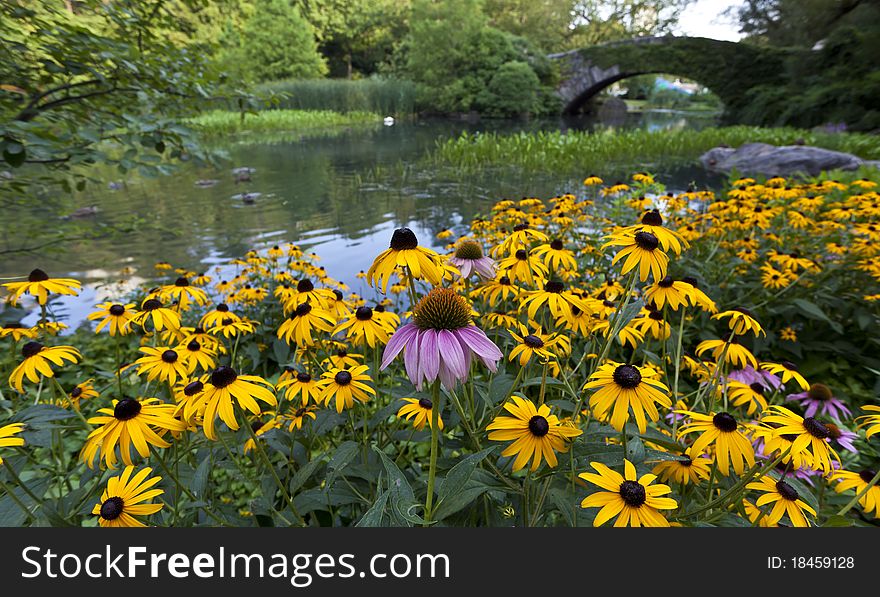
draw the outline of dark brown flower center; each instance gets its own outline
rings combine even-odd
[[[200,381],[196,380],[186,385],[184,389],[184,394],[189,397],[193,396],[201,392],[204,388],[204,384]]]
[[[666,276],[658,282],[657,283],[659,287],[664,288],[669,288],[673,286],[674,281],[670,276]]]
[[[118,401],[114,408],[114,416],[117,420],[126,421],[136,417],[141,411],[142,405],[136,400],[129,398],[123,398],[122,400]]]
[[[125,307],[120,304],[112,304],[108,311],[112,315],[118,317],[125,313]]]
[[[799,495],[797,491],[790,485],[782,480],[776,481],[776,488],[779,494],[785,499],[789,501],[795,501],[799,499]]]
[[[229,312],[229,308],[227,304],[223,303],[216,306],[216,311],[224,313]]]
[[[183,277],[178,277],[175,282],[175,286],[180,287],[185,287],[189,286],[189,282],[187,278]]]
[[[640,231],[635,234],[634,239],[637,246],[643,250],[648,251],[655,251],[659,246],[659,240],[655,235],[647,232]]]
[[[298,305],[295,311],[295,316],[300,317],[307,315],[312,309],[311,305],[307,302]]]
[[[73,399],[78,398],[82,395],[83,391],[83,389],[79,386],[75,386],[77,387],[74,387],[70,394],[70,395]]]
[[[634,366],[624,364],[626,365],[619,365],[615,370],[613,374],[613,381],[620,387],[628,389],[636,388],[641,383],[642,377],[638,368]]]
[[[118,497],[112,497],[103,502],[100,509],[100,517],[106,520],[111,521],[116,519],[124,512],[124,502],[122,498]]]
[[[657,209],[655,209],[646,212],[641,219],[641,223],[650,226],[662,226],[663,222],[662,217]]]
[[[813,436],[819,439],[825,439],[829,437],[829,432],[827,428],[823,423],[812,417],[806,417],[803,421],[804,428]]]
[[[143,303],[142,309],[145,311],[150,311],[162,308],[162,304],[159,300],[155,299],[149,299]]]
[[[533,349],[543,348],[544,344],[544,341],[536,335],[528,334],[523,339],[525,345]]]
[[[729,433],[736,431],[738,425],[736,419],[728,413],[724,412],[720,412],[713,416],[713,423],[715,427],[721,431]]]
[[[297,291],[303,293],[310,292],[314,290],[314,286],[312,282],[308,279],[300,279],[297,284]]]
[[[336,384],[341,386],[345,386],[350,384],[352,380],[352,376],[350,372],[344,370],[338,372],[334,377]]]
[[[537,415],[530,418],[528,425],[529,430],[535,437],[544,437],[549,431],[549,423],[543,416]]]
[[[780,364],[786,369],[790,371],[797,371],[798,369],[797,365],[789,361],[782,361]]]
[[[819,383],[813,383],[807,393],[808,398],[812,400],[827,401],[831,400],[833,397],[832,391],[827,385]]]
[[[417,236],[408,228],[401,228],[395,230],[392,236],[390,244],[391,248],[398,251],[403,250],[410,250],[415,249],[418,245]]]
[[[312,380],[311,376],[307,373],[297,373],[296,379],[297,377],[298,382],[303,383],[308,383]]]
[[[373,315],[373,311],[370,307],[362,306],[356,310],[355,314],[357,319],[363,321],[368,321],[372,319]]]
[[[210,383],[217,388],[223,388],[229,386],[237,380],[237,374],[235,370],[230,367],[224,366],[220,366],[211,374]]]
[[[40,282],[48,280],[49,276],[43,270],[39,269],[35,269],[28,275],[28,282]]]
[[[201,350],[201,345],[197,340],[193,340],[188,343],[186,349],[192,352],[197,352]]]
[[[178,359],[178,355],[176,351],[168,349],[164,351],[161,356],[161,360],[166,363],[175,363]]]
[[[501,285],[510,285],[511,283],[510,278],[507,276],[503,276],[499,279],[498,283]]]
[[[563,241],[560,239],[554,239],[550,244],[551,249],[555,251],[559,251],[563,250],[564,246]]]
[[[559,293],[563,292],[564,288],[563,282],[556,280],[550,280],[545,285],[545,291],[549,293]]]
[[[515,252],[515,257],[519,260],[524,261],[528,259],[528,253],[525,249],[520,249]]]
[[[764,386],[761,384],[756,382],[749,385],[752,391],[758,394],[763,395],[764,390]]]
[[[643,485],[642,485],[636,481],[627,480],[620,484],[619,492],[622,498],[627,505],[634,508],[637,508],[644,504],[646,500],[646,491]]]
[[[44,345],[35,341],[31,341],[24,344],[21,351],[24,358],[26,359],[31,357],[37,354],[44,349]]]
[[[433,408],[433,401],[427,398],[421,398],[418,402],[419,406],[424,409],[429,410]]]
[[[876,471],[868,469],[864,469],[859,472],[859,477],[866,483],[870,483],[876,475]]]

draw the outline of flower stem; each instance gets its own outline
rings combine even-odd
[[[840,510],[837,515],[842,516],[846,514],[862,497],[866,495],[868,491],[880,481],[880,469],[878,471],[867,485],[853,497],[851,501]]]
[[[431,429],[431,437],[430,458],[428,479],[426,500],[425,505],[424,526],[430,526],[433,510],[433,502],[437,460],[439,433],[440,390],[439,381],[435,379],[432,390]]]

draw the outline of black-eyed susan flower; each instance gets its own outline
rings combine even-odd
[[[717,308],[715,302],[706,294],[702,291],[696,278],[689,276],[681,278],[681,281],[691,286],[689,297],[691,305],[711,313],[717,312]]]
[[[751,312],[743,308],[736,308],[729,310],[720,312],[710,317],[713,319],[726,319],[730,330],[737,335],[744,335],[750,332],[757,336],[766,334],[759,323],[753,316]]]
[[[507,329],[516,344],[507,358],[511,361],[518,360],[520,367],[526,366],[533,356],[537,356],[539,361],[543,362],[556,358],[554,347],[559,340],[565,337],[554,334],[543,334],[540,327],[535,323],[531,324],[534,329],[530,331],[526,326],[519,324],[519,335],[512,329]]]
[[[868,414],[860,416],[855,419],[858,423],[859,428],[865,428],[866,435],[866,439],[870,440],[872,436],[880,431],[880,406],[872,405],[865,405],[861,407],[864,412],[865,410]]]
[[[242,450],[246,455],[256,448],[255,436],[258,439],[270,431],[281,428],[283,422],[281,416],[271,416],[268,420],[264,422],[258,418],[250,423],[251,429],[253,432],[254,437],[250,437],[244,442]]]
[[[138,350],[145,354],[133,363],[138,366],[137,375],[147,374],[147,381],[157,380],[173,385],[178,379],[182,379],[188,376],[190,369],[187,359],[187,355],[180,353],[170,347],[142,347]]]
[[[262,413],[257,400],[274,407],[277,403],[273,386],[261,377],[253,375],[239,375],[232,367],[221,366],[213,371],[205,384],[199,399],[204,402],[203,426],[207,439],[216,440],[215,421],[218,416],[231,430],[239,430],[239,424],[234,411],[233,399],[242,409],[258,416]]]
[[[788,383],[789,381],[793,380],[805,391],[809,390],[810,385],[807,381],[799,372],[797,367],[794,363],[787,361],[782,361],[778,363],[768,362],[763,362],[759,365],[761,370],[768,371],[773,374],[779,376],[784,384]],[[752,366],[757,368],[755,365]]]
[[[322,374],[322,378],[319,382],[320,393],[320,400],[329,408],[331,401],[335,399],[335,408],[338,414],[346,408],[352,408],[355,400],[361,403],[369,401],[371,396],[377,393],[371,386],[367,385],[372,380],[367,373],[368,366],[360,365],[347,370],[334,367]]]
[[[597,390],[590,396],[589,406],[597,418],[609,421],[616,430],[622,431],[631,413],[641,433],[647,430],[647,418],[656,422],[660,417],[657,404],[669,409],[672,404],[668,387],[656,378],[656,373],[650,368],[610,361],[600,365],[583,387],[584,390]]]
[[[371,347],[387,344],[390,335],[394,330],[387,320],[375,316],[374,310],[367,306],[357,307],[353,315],[342,321],[337,325],[333,332],[344,332],[354,345],[361,345],[365,344]]]
[[[207,330],[216,327],[222,326],[224,320],[229,319],[233,321],[239,321],[242,319],[230,310],[228,304],[221,303],[216,305],[213,309],[205,313],[199,321],[199,327]]]
[[[132,446],[142,458],[148,457],[150,445],[162,448],[171,447],[169,443],[160,436],[169,431],[183,431],[186,425],[174,417],[175,406],[161,403],[157,398],[148,398],[140,399],[125,398],[112,401],[113,408],[103,408],[98,410],[98,415],[87,420],[89,424],[100,426],[89,434],[79,456],[90,468],[94,467],[95,456],[99,454],[109,468],[115,468],[117,461],[116,447],[119,447],[119,456],[126,465],[133,465],[131,450]]]
[[[76,385],[68,394],[66,399],[67,403],[72,405],[76,408],[79,408],[80,402],[98,397],[99,393],[94,386],[94,379],[89,379]]]
[[[758,361],[750,351],[739,343],[736,337],[730,334],[726,334],[722,339],[716,339],[706,340],[698,344],[695,351],[697,356],[702,356],[705,352],[710,352],[714,360],[718,363],[723,359],[726,362],[738,367],[743,368],[750,366],[754,368],[758,367]]]
[[[430,428],[432,425],[432,415],[433,403],[431,399],[427,398],[415,399],[417,398],[403,398],[404,404],[397,412],[397,417],[411,422],[415,430],[420,431],[425,427],[426,423]],[[442,418],[438,416],[438,429],[442,430],[444,426]]]
[[[207,332],[213,335],[218,336],[222,335],[225,339],[234,338],[240,335],[251,334],[256,331],[256,327],[260,323],[241,318],[237,319],[229,318],[223,318],[220,323],[208,329]]]
[[[726,389],[731,404],[738,407],[744,407],[749,416],[753,415],[757,411],[763,411],[767,409],[768,405],[766,398],[764,394],[767,389],[764,385],[756,382],[749,384],[734,380],[729,380]]]
[[[297,408],[291,408],[289,412],[282,417],[289,422],[288,431],[300,430],[305,422],[309,419],[315,420],[316,418],[315,411],[319,408],[315,405],[310,405],[306,406],[301,406]]]
[[[99,333],[106,327],[111,336],[120,335],[125,335],[130,332],[130,322],[135,313],[132,309],[136,306],[132,303],[128,304],[107,302],[96,305],[97,311],[89,314],[87,318],[92,321],[99,320],[95,332]]]
[[[186,343],[176,346],[173,350],[181,356],[183,362],[186,366],[190,377],[198,370],[205,372],[213,370],[217,365],[216,359],[217,355],[216,351],[209,345],[204,345],[197,340],[193,339]]]
[[[708,453],[709,447],[714,445],[714,455],[718,470],[723,476],[728,476],[731,466],[738,475],[742,474],[745,469],[745,463],[752,467],[755,462],[754,448],[744,433],[740,429],[741,425],[730,413],[724,412],[704,414],[691,411],[677,411],[677,414],[687,415],[688,420],[679,431],[679,438],[691,433],[697,432],[701,434],[691,445],[692,454],[697,455]]]
[[[774,435],[785,436],[795,436],[791,440],[791,454],[795,455],[808,451],[811,455],[812,468],[829,473],[833,470],[832,458],[840,464],[840,457],[828,441],[829,435],[829,430],[823,423],[812,417],[802,417],[787,408],[776,405],[770,405],[761,420],[765,424],[772,425]]]
[[[629,232],[622,232],[612,235],[609,241],[604,244],[602,249],[615,246],[622,247],[615,255],[612,261],[613,265],[624,259],[621,273],[625,275],[638,266],[639,279],[644,282],[648,279],[649,275],[653,276],[654,281],[658,281],[665,277],[669,258],[660,248],[660,243],[657,236],[649,232],[640,231],[635,233]]]
[[[673,251],[677,256],[681,254],[683,248],[689,248],[689,243],[678,232],[670,229],[663,226],[663,219],[658,209],[653,209],[645,212],[642,216],[638,224],[625,228],[624,230],[631,233],[644,232],[649,233],[655,237],[664,251]]]
[[[769,512],[765,512],[764,516],[770,525],[776,525],[786,513],[793,527],[807,527],[811,526],[805,513],[813,517],[817,515],[814,509],[801,499],[797,491],[788,483],[781,479],[778,480],[766,474],[760,480],[749,483],[746,488],[764,492],[755,502],[756,507],[762,510],[764,506],[774,505]]]
[[[512,282],[508,276],[502,273],[492,281],[485,284],[474,290],[471,296],[480,296],[484,297],[490,306],[494,308],[501,303],[517,297],[521,289]]]
[[[386,293],[389,280],[392,274],[399,268],[406,268],[412,277],[416,279],[426,279],[434,286],[439,285],[442,277],[440,267],[440,256],[432,250],[419,246],[416,235],[408,228],[401,228],[394,231],[389,248],[376,257],[367,272],[367,280],[373,287],[381,286],[382,292]]]
[[[327,288],[316,287],[310,279],[306,278],[302,278],[297,282],[294,293],[292,293],[291,298],[284,302],[285,313],[288,313],[296,309],[299,304],[308,303],[323,310],[329,310],[332,304],[336,300],[336,296],[332,290]]]
[[[150,476],[153,470],[147,466],[133,476],[135,466],[127,466],[119,476],[111,477],[101,497],[101,502],[94,506],[92,514],[96,516],[101,527],[142,527],[146,526],[139,518],[151,515],[161,510],[164,504],[148,501],[164,493],[163,489],[153,489],[163,478]]]
[[[165,329],[176,329],[180,327],[180,316],[176,311],[164,306],[162,302],[155,298],[148,298],[141,304],[141,310],[136,312],[130,321],[130,324],[137,325],[146,331],[161,331]],[[151,329],[148,329],[148,322],[152,323]]]
[[[547,235],[540,231],[533,228],[525,221],[514,226],[512,232],[497,246],[493,248],[493,254],[498,255],[511,254],[522,248],[528,248],[534,242],[543,242],[548,240]]]
[[[598,176],[594,175],[590,175],[584,179],[583,184],[586,186],[595,186],[603,184],[603,179]]]
[[[49,294],[68,295],[76,296],[81,289],[81,283],[75,279],[65,278],[50,278],[42,269],[34,269],[28,276],[27,282],[13,282],[2,284],[9,292],[9,299],[12,304],[17,304],[23,294],[27,294],[35,297],[40,305],[45,305],[48,301]]]
[[[573,252],[565,248],[563,240],[557,238],[548,243],[540,245],[533,250],[534,255],[542,258],[545,264],[551,269],[555,271],[566,270],[577,270],[577,262]]]
[[[200,306],[206,305],[209,300],[205,291],[198,287],[190,285],[188,278],[184,277],[178,277],[173,284],[160,287],[159,294],[160,300],[167,303],[177,303],[179,311],[183,311],[187,310],[192,302]]]
[[[498,266],[500,270],[505,272],[509,279],[513,282],[517,282],[529,285],[533,287],[543,283],[546,279],[548,275],[548,270],[546,265],[539,259],[535,256],[531,255],[527,249],[518,249],[499,262]]]
[[[64,365],[65,361],[72,363],[78,362],[82,357],[78,350],[71,346],[61,346],[49,347],[35,341],[30,341],[23,345],[21,351],[23,358],[22,362],[15,367],[9,377],[9,385],[20,392],[24,392],[23,381],[25,377],[33,383],[38,383],[41,376],[54,377],[53,365],[60,367]]]
[[[525,292],[520,297],[520,309],[526,308],[529,319],[535,319],[539,308],[546,304],[549,308],[553,317],[566,317],[570,315],[573,306],[585,311],[590,309],[581,298],[565,288],[564,283],[558,280],[549,280],[544,285],[543,289]]]
[[[538,407],[531,401],[514,395],[504,406],[505,410],[513,416],[498,415],[487,427],[490,441],[514,441],[501,452],[503,457],[516,456],[513,463],[513,472],[520,470],[531,460],[530,471],[535,472],[545,459],[550,467],[558,466],[557,452],[567,452],[569,440],[582,434],[582,430],[561,423],[546,404]]]
[[[681,306],[686,306],[692,294],[693,287],[685,282],[673,280],[671,277],[667,276],[648,287],[645,292],[645,299],[646,303],[653,303],[657,309],[661,309],[667,304],[671,310],[676,311]]]
[[[326,332],[331,332],[336,322],[331,313],[327,311],[313,306],[307,302],[299,305],[279,327],[277,331],[278,338],[284,340],[289,344],[294,343],[298,346],[305,347],[314,345],[316,341],[313,331]]]
[[[869,516],[873,513],[874,519],[880,519],[880,485],[875,484],[871,485],[877,475],[876,471],[869,469],[864,469],[858,472],[843,470],[837,470],[831,473],[830,479],[836,492],[841,493],[851,490],[857,495],[862,494],[858,502],[865,514]]]
[[[10,322],[0,326],[0,338],[12,337],[13,342],[17,342],[23,338],[34,339],[39,335],[39,329],[34,327],[28,327],[23,325],[19,322]]]
[[[420,391],[425,382],[430,383],[439,379],[445,388],[453,389],[458,382],[465,382],[469,375],[471,359],[475,357],[492,372],[497,371],[497,364],[503,355],[496,345],[472,322],[472,313],[470,305],[452,289],[434,288],[413,307],[413,321],[399,328],[391,337],[384,351],[380,370],[387,368],[396,356],[405,350],[404,363],[408,378]]]
[[[310,402],[318,403],[320,399],[320,387],[317,382],[308,372],[298,372],[294,371],[290,377],[279,381],[276,389],[285,391],[285,398],[292,403],[298,395],[303,406],[307,406]]]
[[[624,476],[600,462],[590,462],[591,467],[599,474],[587,472],[579,474],[579,477],[599,487],[605,491],[598,491],[586,497],[581,503],[581,508],[601,507],[594,520],[593,527],[599,527],[616,517],[614,527],[670,527],[668,520],[658,511],[675,509],[679,506],[674,499],[664,496],[671,493],[671,488],[666,485],[653,483],[656,478],[655,474],[645,474],[638,478],[634,464],[624,459]]]
[[[664,460],[655,465],[651,472],[659,476],[660,480],[666,482],[674,482],[682,485],[697,484],[709,478],[712,460],[704,455],[692,458],[692,448],[688,448],[685,453],[674,459]]]
[[[26,426],[22,423],[12,423],[0,427],[0,447],[19,447],[24,445],[25,441],[22,437],[14,437],[23,431]],[[0,464],[3,463],[2,457],[0,457]]]
[[[359,366],[364,359],[364,355],[357,353],[350,353],[345,345],[339,343],[337,349],[329,354],[327,358],[321,363],[322,367],[327,366],[348,369]]]

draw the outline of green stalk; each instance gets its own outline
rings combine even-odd
[[[844,516],[849,510],[853,508],[858,501],[874,486],[880,481],[880,469],[878,471],[867,485],[859,492],[855,495],[851,501],[838,512],[838,516]]]
[[[429,526],[433,513],[433,502],[436,471],[439,433],[440,389],[440,384],[439,379],[434,381],[432,392],[431,427],[431,441],[429,471],[426,500],[425,505],[424,526]]]

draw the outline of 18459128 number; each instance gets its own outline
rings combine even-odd
[[[791,566],[797,569],[811,568],[818,569],[851,569],[855,567],[854,557],[850,556],[796,556],[790,558]]]

